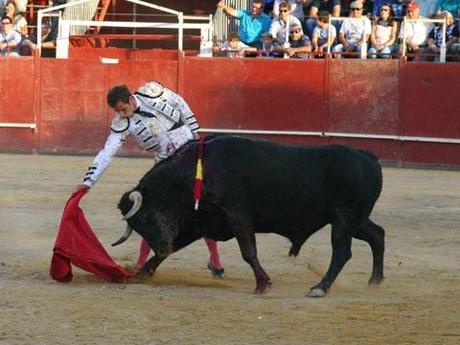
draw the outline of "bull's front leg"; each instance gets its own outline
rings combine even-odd
[[[270,278],[261,266],[257,256],[256,241],[254,232],[247,229],[246,227],[241,230],[236,232],[236,236],[240,249],[243,259],[252,267],[256,280],[256,285],[255,292],[259,294],[265,293],[268,290],[272,283]]]
[[[188,232],[184,234],[179,234],[174,240],[172,246],[172,251],[167,255],[158,255],[157,253],[144,264],[139,270],[135,276],[152,276],[161,263],[169,256],[169,254],[173,253],[185,247],[201,237],[198,232]]]

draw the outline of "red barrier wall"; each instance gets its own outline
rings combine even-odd
[[[113,85],[123,83],[134,89],[146,81],[155,79],[183,95],[197,115],[202,128],[212,129],[293,131],[302,133],[275,135],[266,133],[261,136],[280,141],[311,144],[342,143],[373,150],[382,159],[396,162],[453,165],[460,165],[460,98],[455,95],[460,87],[460,64],[402,63],[396,60],[361,60],[357,59],[296,61],[290,60],[206,58],[182,57],[169,53],[110,50],[120,60],[118,64],[102,64],[98,57],[107,57],[108,52],[100,50],[94,55],[82,50],[70,60],[28,58],[0,60],[0,122],[36,122],[39,130],[0,128],[0,150],[8,152],[76,153],[93,154],[101,148],[108,133],[112,114],[105,103],[106,92]],[[416,137],[457,139],[454,143],[420,142]],[[140,154],[132,143],[123,148],[123,154]],[[361,137],[367,134],[377,136],[390,135],[392,139]],[[409,140],[399,140],[397,136],[410,136]]]

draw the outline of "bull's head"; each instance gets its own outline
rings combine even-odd
[[[129,238],[133,231],[138,232],[141,236],[145,238],[156,254],[161,257],[167,257],[172,251],[172,239],[168,231],[164,231],[164,223],[162,220],[162,215],[155,212],[153,205],[149,205],[144,202],[144,198],[140,191],[134,190],[124,194],[121,199],[118,206],[123,215],[123,220],[127,220],[127,227],[125,233],[116,241],[111,246],[115,246],[124,242]]]

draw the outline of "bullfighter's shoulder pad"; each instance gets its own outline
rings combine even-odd
[[[154,81],[152,81],[147,83],[140,87],[136,93],[137,94],[146,97],[152,98],[156,98],[162,95],[164,91],[164,89],[163,85],[158,82]]]
[[[116,133],[121,133],[125,131],[129,128],[130,122],[128,118],[123,118],[118,114],[116,114],[112,122],[111,126],[111,130]]]

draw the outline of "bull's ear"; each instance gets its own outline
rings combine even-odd
[[[129,198],[133,203],[133,204],[130,210],[124,215],[123,220],[126,220],[130,218],[135,215],[137,211],[141,208],[143,200],[143,196],[142,195],[139,191],[135,190],[129,194]]]

